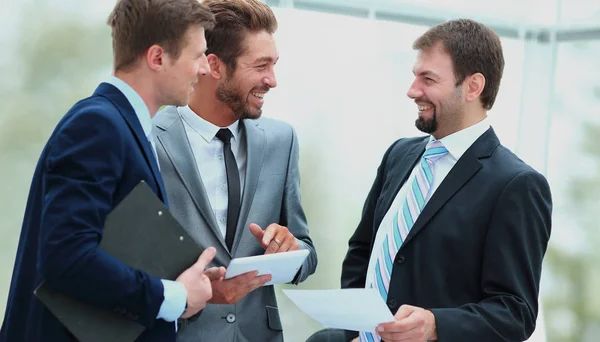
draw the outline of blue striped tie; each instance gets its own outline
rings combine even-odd
[[[426,150],[420,161],[420,167],[418,167],[406,197],[402,205],[393,217],[393,223],[391,231],[387,232],[382,245],[379,251],[374,270],[373,280],[368,283],[366,288],[376,288],[384,300],[387,300],[394,259],[403,242],[406,238],[426,203],[426,200],[433,181],[434,166],[437,161],[448,153],[448,151],[439,140],[435,140],[428,143]],[[380,341],[379,335],[371,332],[360,332],[360,342],[371,342]]]

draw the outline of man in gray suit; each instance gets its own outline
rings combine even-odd
[[[207,56],[212,72],[199,80],[188,107],[167,107],[154,118],[155,143],[171,211],[201,247],[215,246],[218,252],[210,266],[225,266],[234,258],[304,249],[309,250],[309,255],[292,282],[297,285],[314,272],[317,264],[315,248],[308,234],[307,223],[301,204],[299,184],[298,143],[294,129],[286,123],[260,117],[265,94],[276,85],[274,70],[278,55],[272,35],[278,26],[270,7],[257,0],[210,0],[202,2],[216,15],[215,29],[206,31]],[[271,279],[270,275],[259,276],[252,272],[223,281],[224,271],[222,267],[219,274],[212,274],[213,298],[199,316],[181,322],[177,341],[284,341],[273,286],[262,286]]]

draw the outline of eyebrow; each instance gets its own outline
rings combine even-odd
[[[435,73],[431,71],[427,70],[426,71],[422,71],[417,74],[420,76],[429,76],[434,78],[438,78],[439,80],[439,76]],[[413,75],[417,76],[417,75],[413,69]]]
[[[265,57],[260,57],[256,59],[253,63],[261,63],[265,62],[269,63],[270,62],[277,63],[277,62],[279,58],[278,56],[276,60],[273,60],[273,58],[268,56],[263,56]]]

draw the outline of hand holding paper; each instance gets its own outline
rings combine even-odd
[[[415,340],[422,341],[438,340],[435,321],[435,317],[432,312],[419,307],[407,305],[402,305],[394,316],[396,321],[382,324],[377,329],[381,329],[379,334],[383,340],[392,342],[397,341]]]
[[[373,289],[361,289],[315,290],[288,290],[284,289],[283,291],[301,310],[320,323],[329,328],[334,328],[358,331],[362,331],[375,332],[376,327],[380,324],[394,321],[394,317],[377,291]]]

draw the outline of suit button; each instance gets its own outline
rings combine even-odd
[[[229,323],[234,323],[236,320],[236,316],[233,314],[231,313],[226,316],[226,321]]]
[[[399,264],[403,264],[405,261],[405,256],[403,255],[398,255],[397,258],[397,263]]]
[[[387,302],[388,307],[391,309],[396,309],[398,306],[398,304],[396,300],[394,299],[389,299]]]

